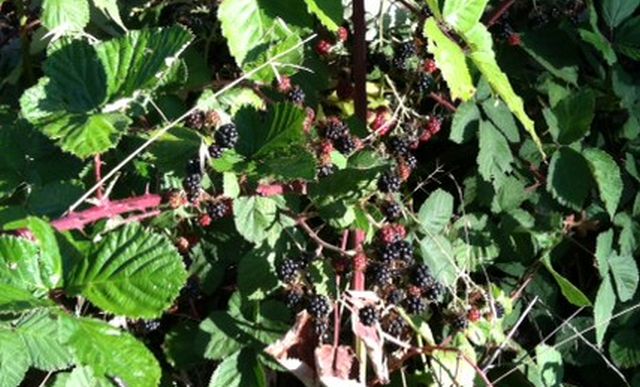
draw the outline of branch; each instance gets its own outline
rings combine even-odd
[[[363,122],[366,122],[367,114],[366,74],[367,47],[365,37],[366,32],[364,0],[353,0],[353,13],[352,20],[354,27],[353,46],[352,61],[353,65],[354,89],[354,99],[356,116]]]
[[[311,239],[324,248],[331,250],[345,256],[352,256],[355,254],[351,251],[348,251],[336,246],[329,243],[320,238],[316,232],[307,224],[304,218],[299,218],[297,221],[298,225],[308,234]]]
[[[306,195],[307,191],[307,186],[306,182],[294,182],[290,183],[284,183],[262,184],[256,188],[255,193],[260,196],[267,197],[276,196],[291,193],[295,194]]]
[[[62,218],[53,221],[51,224],[57,231],[82,230],[85,225],[126,213],[137,211],[143,211],[156,208],[161,204],[161,196],[154,194],[145,194],[145,195],[114,201],[107,201],[103,204],[78,212],[73,212]]]
[[[492,26],[498,22],[499,20],[508,10],[515,2],[515,0],[506,0],[500,5],[499,5],[495,12],[491,15],[485,24],[486,24],[487,28],[491,27]]]
[[[445,108],[451,112],[456,112],[457,109],[455,105],[443,96],[440,94],[436,94],[438,93],[430,92],[429,97]]]

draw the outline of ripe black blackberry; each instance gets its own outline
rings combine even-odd
[[[285,305],[290,309],[297,311],[301,305],[303,300],[303,296],[302,292],[294,290],[291,290],[285,293]]]
[[[202,175],[202,171],[199,158],[193,158],[189,160],[188,161],[185,170],[186,174],[189,175]]]
[[[388,145],[389,151],[393,156],[398,157],[402,157],[409,153],[409,149],[410,143],[408,139],[396,136],[389,139]]]
[[[318,178],[321,178],[326,177],[331,175],[335,172],[335,168],[333,164],[324,164],[319,167],[317,173]]]
[[[380,265],[372,269],[372,280],[374,284],[379,285],[384,285],[390,283],[392,280],[392,275],[391,271],[388,266],[384,265]]]
[[[404,240],[401,240],[394,243],[395,248],[397,252],[398,258],[399,259],[407,263],[413,262],[414,251],[412,246],[409,242]]]
[[[382,206],[382,212],[384,216],[385,216],[387,220],[392,222],[397,220],[402,217],[402,211],[401,207],[398,202],[392,201],[386,201]]]
[[[390,244],[380,246],[379,251],[380,258],[382,262],[386,265],[391,264],[395,260],[400,259],[400,253],[395,242]]]
[[[199,199],[201,191],[201,184],[202,176],[199,174],[193,174],[187,176],[183,181],[183,187],[186,193],[188,201],[193,204]]]
[[[214,220],[218,220],[223,218],[227,215],[229,211],[229,207],[227,202],[223,200],[216,200],[208,205],[207,210],[207,214]]]
[[[223,148],[233,148],[236,144],[238,140],[239,136],[236,126],[232,123],[231,123],[220,126],[214,135],[214,138],[217,145]]]
[[[386,193],[398,192],[400,189],[402,183],[400,177],[393,171],[387,171],[381,175],[377,183],[377,187],[381,192]]]
[[[328,323],[326,320],[322,320],[318,319],[314,321],[314,331],[317,336],[322,339],[323,336],[325,335],[329,328]]]
[[[205,121],[205,115],[204,111],[200,110],[196,110],[190,114],[185,120],[185,125],[190,128],[192,129],[199,130],[203,128]]]
[[[426,310],[426,305],[422,299],[419,296],[411,295],[405,299],[403,303],[403,307],[407,310],[408,313],[413,314],[420,314]]]
[[[410,58],[416,54],[416,47],[414,42],[412,41],[408,41],[410,42],[404,42],[397,46],[394,53],[396,57],[400,57],[406,59]]]
[[[324,296],[318,295],[313,295],[310,299],[307,307],[307,311],[314,317],[317,319],[322,319],[326,317],[330,312],[330,305],[328,300]]]
[[[424,290],[423,294],[427,300],[433,302],[437,302],[441,298],[444,293],[444,286],[440,283],[434,280],[434,282],[429,287]]]
[[[430,91],[434,85],[434,81],[433,77],[429,74],[424,72],[421,72],[418,76],[418,77],[416,81],[416,88],[420,93],[424,93]]]
[[[467,328],[468,326],[468,320],[466,315],[464,314],[459,314],[461,315],[457,315],[452,318],[450,323],[453,329],[458,330],[463,330]]]
[[[356,142],[353,137],[348,134],[340,137],[334,141],[334,145],[335,149],[342,154],[347,155],[351,154],[355,150],[357,146]]]
[[[401,317],[397,316],[388,321],[385,331],[392,336],[399,339],[403,335],[407,328],[406,322]]]
[[[324,130],[324,136],[328,139],[335,141],[339,139],[348,135],[349,133],[349,127],[343,122],[336,118],[334,119],[330,119],[326,124]]]
[[[417,167],[418,163],[418,161],[416,157],[411,153],[407,153],[403,158],[407,165],[413,170]]]
[[[358,315],[360,320],[363,325],[367,326],[371,326],[375,324],[378,320],[379,316],[378,312],[376,308],[370,305],[360,308]]]
[[[435,283],[435,279],[432,275],[428,267],[421,264],[417,264],[414,268],[410,278],[410,283],[418,287],[423,290],[425,290],[429,288]]]
[[[283,282],[288,284],[293,282],[295,279],[298,266],[297,262],[291,259],[285,259],[276,266],[276,272],[279,279]]]
[[[388,294],[386,298],[387,303],[395,305],[399,305],[405,298],[406,294],[405,293],[402,289],[395,289],[388,293]]]
[[[305,98],[305,94],[303,90],[298,86],[294,86],[289,92],[287,96],[289,100],[295,104],[300,105],[304,104]]]
[[[208,152],[211,158],[216,159],[218,159],[222,157],[224,150],[223,148],[217,145],[213,144],[208,147]]]
[[[495,311],[495,315],[497,319],[501,319],[504,316],[505,310],[504,306],[499,302],[495,302],[494,307]]]
[[[146,321],[142,321],[142,329],[145,334],[147,334],[156,331],[160,328],[161,324],[161,320],[144,320]]]

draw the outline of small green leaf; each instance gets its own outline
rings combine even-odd
[[[616,32],[614,42],[614,47],[619,51],[635,60],[640,60],[640,15],[627,20]]]
[[[578,31],[581,37],[584,41],[590,43],[595,48],[600,51],[609,65],[613,65],[617,60],[617,58],[610,41],[600,32],[598,22],[598,15],[594,5],[591,3],[588,4],[589,19],[589,23],[592,30],[580,29]],[[638,0],[639,4],[640,0]]]
[[[66,0],[45,0],[42,6],[42,24],[48,29],[58,35],[62,35],[71,32],[82,31],[89,22],[90,18],[90,12],[88,0],[79,0],[70,2]]]
[[[278,282],[274,269],[275,253],[269,253],[263,249],[253,249],[241,259],[238,268],[238,287],[244,297],[250,300],[261,300],[267,297],[267,295],[278,287]]]
[[[602,15],[607,25],[613,28],[617,27],[621,22],[631,15],[640,4],[640,0],[602,0]]]
[[[549,126],[550,131],[556,141],[561,144],[567,145],[579,140],[588,134],[592,122],[595,114],[595,96],[591,90],[587,89],[576,93],[569,95],[557,103],[551,111],[545,111],[545,117]]]
[[[622,196],[623,184],[620,169],[613,158],[609,154],[602,150],[594,148],[584,149],[583,154],[589,163],[594,178],[599,190],[600,196],[603,201],[611,219],[613,219]]]
[[[271,198],[251,196],[237,198],[233,202],[233,210],[236,227],[238,231],[248,242],[259,243],[266,239],[273,233],[281,229],[276,221],[277,217],[276,209],[277,210],[276,202]]]
[[[520,142],[520,137],[517,125],[513,115],[504,102],[495,98],[491,98],[483,101],[482,105],[483,111],[491,121],[505,136],[511,143],[516,143]]]
[[[588,164],[584,157],[579,153],[571,148],[563,147],[554,153],[551,160],[549,170],[547,181],[547,189],[560,203],[569,207],[575,210],[581,210],[592,186],[591,172]]]
[[[479,133],[479,152],[477,158],[478,170],[480,174],[486,181],[490,181],[503,178],[506,174],[512,171],[512,166],[514,159],[506,139],[489,121],[481,121]]]
[[[454,285],[459,273],[454,263],[453,250],[451,244],[448,239],[441,235],[437,235],[433,237],[426,237],[420,241],[420,249],[423,262],[427,265],[437,280],[448,286]]]
[[[476,354],[473,348],[464,335],[456,334],[454,340],[454,344],[458,350],[465,354],[465,359],[455,351],[442,351],[438,350],[434,351],[431,364],[433,371],[433,376],[439,386],[449,386],[472,387],[476,385],[474,382],[476,373],[472,364],[476,363]]]
[[[307,5],[308,11],[316,16],[321,23],[331,31],[337,31],[343,21],[343,8],[341,0],[304,0]]]
[[[51,289],[58,287],[62,285],[62,273],[63,275],[62,259],[56,238],[54,229],[46,222],[38,218],[30,217],[26,219],[26,227],[32,232],[36,239],[36,243],[41,251],[41,267],[43,279],[46,283],[47,287]]]
[[[443,33],[434,18],[428,18],[425,24],[424,34],[428,39],[428,51],[433,54],[437,65],[448,85],[451,93],[451,96],[454,100],[459,98],[465,101],[469,100],[473,95],[475,91],[466,61],[464,53],[460,47]]]
[[[478,127],[478,123],[481,117],[480,115],[480,111],[474,101],[468,101],[459,105],[453,117],[451,126],[449,139],[454,142],[460,144],[468,142],[477,133]]]
[[[317,293],[329,297],[335,297],[336,293],[336,281],[335,283],[336,274],[332,265],[328,260],[318,260],[313,262],[309,270],[309,276]]]
[[[561,275],[552,267],[549,256],[545,256],[542,261],[544,265],[552,275],[560,287],[562,293],[565,297],[570,303],[579,307],[584,307],[592,305],[590,301],[585,294],[568,280]]]
[[[621,302],[625,302],[631,300],[637,289],[639,280],[639,274],[637,265],[633,256],[629,255],[619,255],[616,254],[609,256],[609,266],[615,282],[619,298]]]
[[[121,18],[118,6],[117,0],[92,0],[94,6],[107,17],[112,20],[125,31],[128,31]]]
[[[453,214],[454,197],[451,194],[441,189],[437,189],[436,191],[432,192],[422,205],[420,208],[418,215],[419,224],[422,230],[431,236],[440,233],[449,222]]]
[[[266,375],[262,365],[258,360],[257,354],[252,349],[244,349],[228,357],[219,364],[213,374],[209,383],[209,387],[217,387],[221,386],[230,387],[267,387]]]
[[[48,300],[36,298],[32,293],[26,290],[5,284],[0,284],[0,315],[5,314],[17,314],[33,310],[50,306],[54,306],[54,304]]]
[[[187,274],[181,257],[173,245],[165,236],[153,233],[136,224],[130,224],[119,230],[111,232],[86,258],[77,264],[67,282],[67,288],[71,293],[81,294],[97,306],[107,311],[131,317],[153,318],[158,316],[171,305],[186,281]]]
[[[604,279],[608,277],[609,269],[609,265],[608,260],[612,253],[613,241],[614,234],[613,229],[610,229],[605,232],[600,233],[597,238],[596,249],[595,255],[598,269],[601,278]]]
[[[200,324],[200,330],[206,333],[208,342],[204,351],[204,357],[208,359],[218,360],[223,359],[241,349],[243,345],[251,340],[250,336],[241,331],[237,326],[235,319],[226,312],[218,311],[214,311],[204,320]]]
[[[597,293],[594,305],[594,323],[596,330],[596,339],[598,347],[602,347],[604,341],[604,337],[610,321],[612,317],[616,301],[616,297],[610,277],[607,275],[601,283]]]
[[[38,250],[36,246],[24,239],[11,236],[0,236],[0,283],[18,289],[26,291],[40,298],[47,294],[49,289],[44,280],[40,265],[40,258]]]
[[[442,12],[442,16],[445,22],[457,32],[463,34],[480,22],[479,21],[487,5],[488,0],[448,0],[444,2],[444,6]]]
[[[614,364],[619,367],[625,369],[636,367],[640,364],[640,336],[637,330],[631,329],[625,329],[616,333],[609,344],[609,352]]]

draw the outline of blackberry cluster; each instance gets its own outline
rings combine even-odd
[[[214,136],[215,141],[217,145],[223,148],[233,148],[236,144],[239,138],[239,134],[235,125],[231,123],[220,126],[216,132]]]
[[[394,136],[389,140],[388,144],[389,150],[392,155],[396,157],[402,157],[406,156],[409,152],[410,142],[407,138],[397,137],[399,136]]]
[[[453,329],[458,330],[463,330],[467,328],[468,326],[468,320],[466,315],[465,314],[461,314],[453,317],[450,323]]]
[[[393,201],[386,201],[382,206],[382,212],[384,216],[385,216],[387,220],[392,222],[397,220],[402,217],[402,211],[401,207],[397,202]]]
[[[407,326],[406,322],[400,316],[396,316],[390,319],[386,325],[386,329],[384,329],[387,333],[396,338],[401,338],[406,330]]]
[[[400,240],[395,242],[381,247],[380,254],[382,261],[386,263],[397,260],[400,260],[409,263],[413,262],[413,248],[409,242],[404,240]]]
[[[386,298],[387,303],[394,305],[398,305],[405,299],[406,295],[404,291],[400,289],[393,289],[393,290],[389,292]]]
[[[445,290],[444,286],[440,283],[434,280],[430,287],[426,288],[423,293],[423,294],[428,301],[435,302],[439,300],[443,295]]]
[[[305,94],[303,90],[298,86],[295,86],[288,92],[287,96],[290,101],[297,105],[301,105],[304,104],[305,98]]]
[[[344,137],[349,135],[349,128],[344,122],[334,117],[329,119],[324,128],[324,135],[328,140],[336,141]]]
[[[202,174],[189,174],[183,181],[183,187],[186,193],[189,203],[194,204],[197,202],[200,196],[201,190]]]
[[[289,284],[295,280],[298,267],[298,263],[290,259],[284,259],[280,264],[276,266],[276,272],[279,279],[283,282]]]
[[[417,90],[421,93],[424,93],[429,91],[432,90],[432,89],[434,85],[434,81],[433,77],[429,74],[424,72],[420,72],[416,81],[416,86]]]
[[[417,168],[418,162],[417,158],[411,153],[407,153],[409,154],[405,155],[404,160],[409,167],[410,168],[413,170]]]
[[[395,171],[387,171],[381,175],[377,183],[377,186],[380,191],[384,193],[389,193],[398,192],[400,189],[402,181]]]
[[[421,264],[417,264],[414,268],[411,278],[411,283],[423,290],[431,288],[435,282],[435,278],[432,276],[430,271],[427,266]]]
[[[372,269],[372,279],[375,284],[380,285],[384,285],[390,283],[392,280],[392,273],[388,266],[384,265],[380,265]]]
[[[364,307],[359,310],[359,319],[363,325],[368,326],[372,326],[377,322],[379,318],[379,314],[376,308],[370,305]]]
[[[285,293],[285,305],[290,309],[297,311],[302,304],[303,300],[303,293],[299,291],[295,290],[291,290]]]
[[[403,305],[407,312],[411,314],[420,314],[426,310],[427,306],[422,299],[418,296],[414,295],[410,295],[404,300]]]
[[[228,214],[230,209],[228,203],[224,200],[217,200],[217,201],[210,203],[207,208],[207,214],[214,220],[218,220],[224,218]]]
[[[317,319],[325,319],[330,312],[330,305],[328,300],[324,296],[318,295],[313,295],[310,299],[308,304],[307,309],[310,315]]]
[[[352,136],[347,134],[347,135],[339,137],[338,139],[334,141],[334,146],[336,150],[345,155],[349,155],[355,150],[357,146],[356,142]]]
[[[394,51],[394,56],[392,60],[392,65],[398,69],[402,70],[406,69],[407,65],[407,60],[416,55],[416,47],[414,42],[404,42],[397,46]]]
[[[197,130],[201,130],[204,126],[205,122],[205,112],[199,109],[194,111],[185,119],[185,125],[189,128]]]

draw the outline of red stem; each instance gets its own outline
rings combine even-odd
[[[161,204],[161,196],[154,194],[146,194],[141,196],[115,201],[108,201],[102,204],[80,212],[73,212],[62,218],[53,221],[51,224],[56,230],[60,231],[75,230],[73,229],[81,230],[86,225],[102,219],[109,218],[126,213],[137,211],[143,211],[156,208]]]
[[[352,64],[353,62],[354,94],[354,100],[356,116],[364,122],[366,122],[367,114],[366,74],[367,49],[365,37],[366,30],[365,19],[365,13],[364,0],[353,0],[353,12],[352,21],[354,26],[353,47]]]
[[[363,244],[365,240],[365,235],[364,231],[356,229],[352,231],[351,239],[351,243],[352,249],[356,251],[356,255],[354,259],[354,266],[353,289],[359,291],[365,290],[365,280],[366,258],[363,252]]]
[[[456,112],[457,109],[455,105],[454,105],[447,99],[443,96],[439,94],[432,92],[429,95],[429,97],[448,110],[452,112]]]
[[[96,154],[94,157],[95,178],[96,182],[100,182],[102,179],[102,164],[100,154]],[[103,193],[104,193],[102,184],[100,184],[100,185],[96,192],[96,196],[100,201],[103,200]]]
[[[293,182],[289,183],[282,183],[262,184],[257,187],[255,193],[260,196],[267,197],[276,196],[291,193],[295,194],[306,195],[307,191],[307,184],[304,182]]]
[[[490,27],[499,21],[499,20],[508,10],[515,2],[515,0],[506,0],[501,4],[500,4],[496,10],[489,18],[486,23],[486,27]]]

